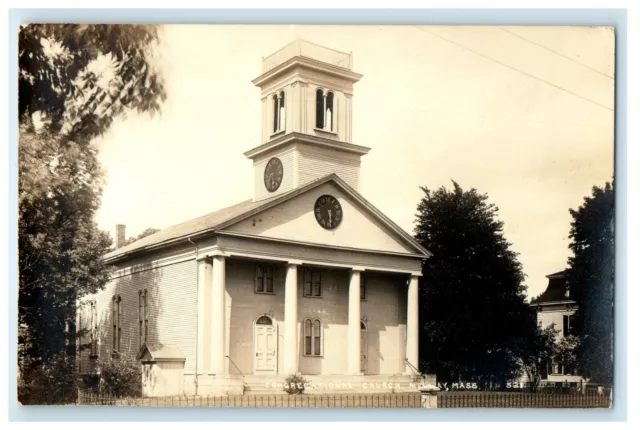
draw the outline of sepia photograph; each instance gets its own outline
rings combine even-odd
[[[18,29],[18,240],[17,403],[25,408],[35,405],[268,408],[612,408],[614,367],[614,159],[616,67],[616,28],[604,26],[264,25],[23,23]]]

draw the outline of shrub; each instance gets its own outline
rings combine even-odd
[[[21,376],[18,381],[18,401],[22,404],[71,404],[75,402],[77,395],[75,367],[75,357],[63,353],[59,353],[53,357],[46,363],[33,367],[25,366],[21,371]]]
[[[110,359],[103,360],[100,364],[100,377],[101,381],[100,386],[103,393],[111,396],[120,397],[136,397],[141,395],[142,383],[142,372],[140,363],[132,357],[127,355],[122,354],[117,357]]]
[[[285,380],[283,389],[286,393],[291,394],[301,394],[305,391],[306,386],[309,382],[302,376],[293,374],[293,375],[288,376]]]

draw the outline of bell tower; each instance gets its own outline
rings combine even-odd
[[[352,144],[352,106],[353,86],[363,76],[352,71],[353,61],[352,55],[298,39],[273,54],[262,59],[262,74],[251,82],[261,89],[262,114],[261,127],[261,144],[243,154],[253,161],[254,179],[254,200],[262,200],[299,187],[314,180],[332,173],[336,174],[354,189],[358,189],[361,156],[367,154],[370,148]]]

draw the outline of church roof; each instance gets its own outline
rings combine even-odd
[[[249,200],[164,229],[113,251],[103,256],[106,262],[113,262],[141,252],[168,246],[180,240],[184,240],[198,236],[212,233],[216,230],[220,230],[247,218],[261,211],[284,202],[311,189],[331,181],[341,188],[369,212],[393,231],[406,243],[419,253],[428,257],[432,254],[423,247],[410,235],[387,217],[335,174],[331,174],[309,183],[303,186],[267,199],[257,201]]]
[[[538,297],[532,300],[530,304],[541,304],[553,302],[560,302],[573,301],[571,298],[566,296],[567,291],[566,274],[566,270],[547,275],[549,282],[545,291]]]

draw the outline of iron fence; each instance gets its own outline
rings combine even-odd
[[[142,398],[118,398],[92,392],[80,392],[78,398],[78,405],[104,405],[158,407],[205,407],[258,408],[422,408],[421,393],[379,393],[357,394],[297,394],[291,395],[283,394],[209,396],[173,396]]]
[[[438,408],[607,408],[611,406],[611,389],[597,391],[590,390],[582,391],[568,391],[554,390],[531,392],[459,391],[442,392],[438,394]]]
[[[219,396],[183,396],[147,397],[116,397],[92,390],[79,390],[77,387],[19,387],[18,399],[22,405],[85,405],[90,406],[101,405],[124,406],[163,407],[278,408],[418,408],[425,407],[421,393],[417,392],[352,394],[352,393],[290,395],[286,394],[254,394]],[[484,391],[440,391],[437,396],[437,408],[606,408],[611,406],[611,389],[601,388],[597,390],[543,390],[535,392],[517,391],[508,392]]]

